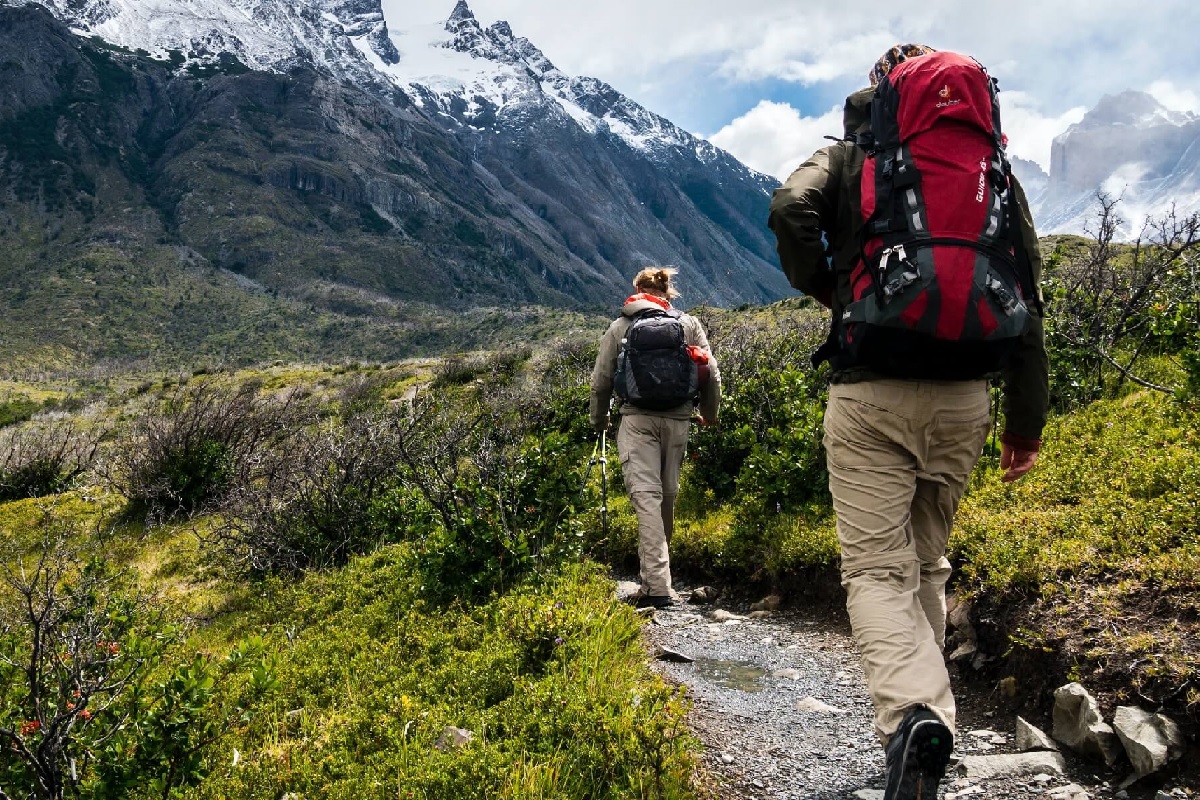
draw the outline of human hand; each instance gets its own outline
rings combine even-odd
[[[1005,471],[1001,478],[1002,482],[1014,482],[1032,469],[1038,457],[1038,451],[1018,449],[1008,444],[1002,444],[1000,466]]]
[[[610,427],[610,415],[606,415],[600,420],[593,420],[592,423],[595,433],[599,435],[606,433]]]
[[[692,418],[696,423],[699,427],[709,427],[715,423],[714,421],[710,421],[700,414],[695,414]]]

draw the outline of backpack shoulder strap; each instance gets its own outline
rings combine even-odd
[[[1018,212],[1016,198],[1010,196],[1007,211],[1007,231],[1011,243],[1013,247],[1018,269],[1018,278],[1041,317],[1045,319],[1045,312],[1044,307],[1033,272],[1033,266],[1017,216]]]

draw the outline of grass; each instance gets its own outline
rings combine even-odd
[[[387,798],[678,798],[693,797],[694,743],[685,726],[686,698],[650,672],[640,640],[641,617],[616,600],[604,568],[590,562],[539,567],[525,579],[477,602],[451,598],[431,585],[423,548],[415,544],[391,545],[352,559],[342,568],[310,571],[296,577],[247,580],[223,573],[207,537],[221,521],[212,515],[150,527],[127,517],[125,499],[100,487],[84,487],[56,496],[0,504],[0,538],[8,548],[8,565],[38,553],[48,531],[71,530],[68,545],[124,571],[162,617],[164,655],[149,678],[149,687],[171,686],[176,674],[200,656],[216,670],[215,696],[190,710],[209,725],[201,757],[203,780],[174,796],[196,798],[320,797]],[[90,424],[111,426],[110,442],[120,440],[129,421],[190,380],[260,381],[264,392],[302,386],[325,403],[333,415],[347,390],[367,380],[387,399],[435,376],[428,362],[355,363],[282,365],[231,373],[205,369],[91,380],[84,377],[56,380],[56,393],[98,392],[104,399],[87,410]],[[229,657],[258,639],[273,689],[241,709],[248,676]],[[474,738],[462,749],[438,745],[447,726],[471,730]],[[40,397],[39,381],[7,383],[13,392]],[[20,698],[0,693],[0,715],[20,712]],[[532,370],[523,357],[500,365],[513,370]],[[628,508],[618,526],[637,535]],[[12,598],[0,583],[0,618]]]
[[[1142,392],[1116,401],[1104,401],[1050,423],[1045,434],[1046,445],[1033,472],[1014,484],[1000,483],[998,469],[985,469],[962,505],[951,546],[965,586],[1002,595],[1025,591],[1045,595],[1059,592],[1065,582],[1078,578],[1133,579],[1170,589],[1196,586],[1200,540],[1200,418],[1166,397]]]
[[[33,552],[46,528],[67,525],[132,574],[184,636],[171,647],[164,671],[202,654],[220,662],[250,636],[261,636],[276,688],[204,750],[206,780],[181,795],[196,798],[304,797],[690,797],[693,743],[684,726],[685,699],[650,673],[638,640],[638,617],[613,600],[611,582],[594,563],[537,569],[529,578],[474,603],[430,587],[419,544],[395,544],[352,559],[343,567],[254,582],[221,577],[204,541],[219,519],[208,517],[146,529],[123,518],[124,500],[103,490],[84,487],[58,496],[0,504],[0,536],[12,547]],[[1003,484],[993,455],[981,460],[962,505],[951,545],[957,592],[972,596],[997,640],[983,642],[1023,684],[1081,677],[1107,701],[1153,702],[1169,711],[1192,711],[1200,699],[1192,685],[1200,662],[1200,548],[1200,413],[1165,396],[1138,391],[1052,419],[1037,469],[1019,483]],[[719,505],[710,491],[697,491],[689,462],[671,551],[676,572],[721,579],[736,586],[767,586],[792,596],[838,590],[813,576],[836,576],[837,550],[833,516],[817,501],[782,511],[741,498]],[[261,380],[263,392],[299,387],[323,400],[332,415],[353,387],[368,383],[386,400],[437,377],[439,365],[429,361],[355,362],[281,364],[229,373],[214,370],[5,382],[3,391],[40,401],[89,396],[88,424],[117,426],[188,380]],[[636,564],[637,522],[622,485],[614,446],[609,454],[607,520],[601,518],[599,470],[592,470],[577,524],[592,552],[611,564]],[[538,371],[540,359],[463,356],[480,370]],[[475,737],[461,750],[437,746],[447,726],[469,729]]]

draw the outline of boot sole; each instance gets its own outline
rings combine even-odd
[[[935,720],[927,720],[917,723],[909,733],[904,754],[904,770],[896,793],[885,796],[885,800],[935,800],[940,782],[945,773],[953,747],[952,735],[944,724]]]

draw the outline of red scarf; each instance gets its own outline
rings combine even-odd
[[[665,310],[669,310],[671,307],[669,300],[647,293],[637,293],[627,298],[624,304],[627,304],[641,300],[649,301],[660,306]]]

